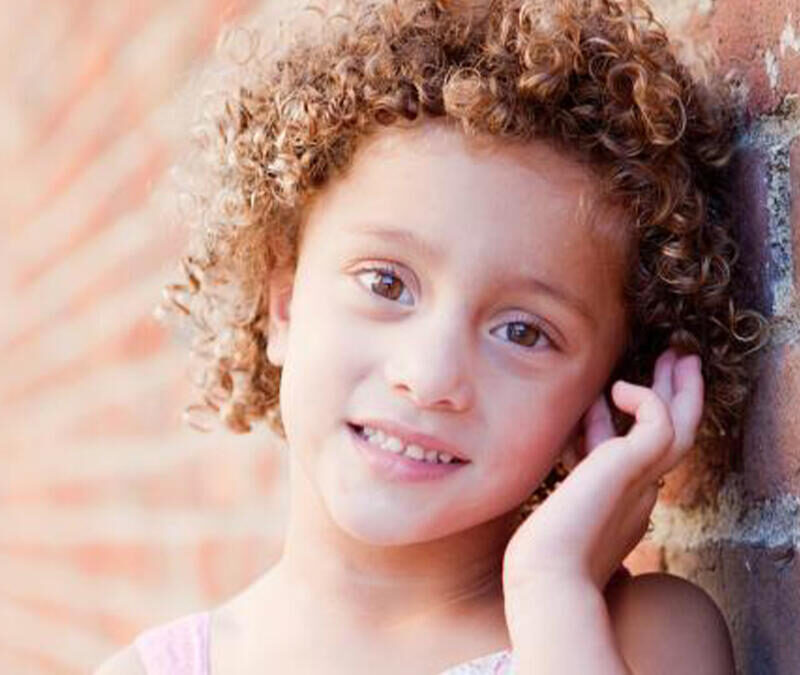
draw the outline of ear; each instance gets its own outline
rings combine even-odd
[[[284,365],[287,350],[290,315],[290,308],[294,279],[294,269],[274,269],[270,275],[269,286],[269,315],[266,358],[275,366],[280,367]]]

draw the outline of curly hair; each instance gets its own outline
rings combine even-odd
[[[631,314],[628,346],[613,376],[648,384],[656,356],[668,346],[701,355],[707,394],[699,439],[739,434],[738,419],[752,382],[748,356],[765,344],[769,325],[760,313],[743,307],[735,224],[730,203],[731,163],[740,123],[732,87],[725,79],[700,77],[678,60],[663,28],[642,0],[492,0],[480,10],[464,11],[443,0],[358,1],[350,12],[325,18],[320,36],[301,37],[268,58],[252,56],[239,64],[219,110],[202,115],[195,135],[203,178],[193,189],[185,214],[191,226],[189,247],[181,262],[183,280],[166,286],[164,307],[189,317],[194,330],[192,350],[201,363],[199,385],[204,400],[186,408],[190,423],[202,427],[202,416],[219,419],[234,432],[246,432],[261,419],[285,439],[278,403],[281,371],[266,360],[269,279],[276,270],[296,265],[304,218],[313,197],[349,165],[360,142],[385,126],[422,124],[426,119],[449,118],[467,135],[494,137],[520,143],[542,138],[590,169],[604,198],[624,211],[631,249],[624,294]]]

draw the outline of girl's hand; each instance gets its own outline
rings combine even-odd
[[[671,349],[663,353],[656,362],[652,389],[617,380],[610,393],[617,408],[635,417],[635,422],[626,436],[616,436],[605,397],[601,395],[584,416],[585,456],[552,494],[517,529],[505,552],[503,578],[507,608],[514,606],[514,595],[527,596],[527,591],[560,581],[584,586],[588,583],[602,592],[613,573],[646,532],[651,512],[656,502],[660,478],[678,464],[692,446],[702,413],[703,389],[700,360],[696,355],[680,357]]]

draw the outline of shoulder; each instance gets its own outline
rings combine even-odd
[[[93,675],[146,675],[144,667],[133,644],[122,649],[114,654],[100,665],[93,673]]]
[[[733,675],[735,671],[731,638],[725,619],[712,598],[700,587],[680,577],[664,573],[648,573],[622,579],[607,588],[606,596],[612,623],[623,656],[635,675],[645,675],[667,673],[671,675]]]
[[[155,673],[168,672],[173,675],[207,673],[207,653],[209,638],[209,612],[197,612],[182,616],[152,627],[138,634],[132,643],[113,655],[96,670],[93,675],[145,675],[150,672]]]

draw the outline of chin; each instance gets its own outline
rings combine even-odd
[[[340,529],[354,539],[365,544],[376,546],[399,546],[415,544],[438,539],[450,534],[452,530],[443,531],[441,527],[437,527],[428,520],[420,520],[421,513],[417,512],[401,515],[395,509],[369,507],[369,505],[360,505],[328,503],[328,510],[332,520]]]

